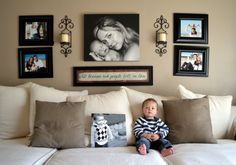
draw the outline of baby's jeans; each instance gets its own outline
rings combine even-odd
[[[148,154],[149,150],[150,149],[154,149],[159,151],[160,152],[165,148],[171,148],[172,146],[172,144],[166,139],[161,139],[154,141],[150,141],[147,139],[143,137],[139,139],[136,142],[136,149],[138,149],[139,148],[141,144],[145,144],[147,152]]]

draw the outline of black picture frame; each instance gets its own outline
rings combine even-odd
[[[135,13],[125,13],[119,14],[105,13],[103,14],[84,14],[84,61],[88,61],[105,62],[110,61],[114,62],[131,61],[139,61],[140,59],[139,33],[139,14]],[[107,34],[104,40],[99,40],[97,36],[102,30],[99,30],[95,27],[99,27],[108,33]],[[122,40],[116,41],[121,36],[113,38],[114,34],[118,31],[123,35],[124,39],[122,42]],[[100,23],[104,21],[110,23]],[[110,33],[112,30],[112,34]],[[120,43],[123,42],[123,44]],[[109,33],[109,38],[108,36]],[[99,49],[100,46],[100,51]],[[109,49],[109,54],[108,52]]]
[[[174,43],[187,43],[204,44],[208,44],[208,14],[194,14],[178,13],[174,13]]]
[[[174,70],[173,74],[176,76],[191,76],[204,77],[208,77],[209,65],[209,47],[203,46],[180,46],[176,45],[174,48]]]
[[[98,66],[94,67],[74,67],[73,70],[73,85],[76,86],[108,86],[135,85],[133,86],[140,85],[153,85],[153,67],[151,66]]]
[[[21,46],[25,46],[48,45],[52,45],[54,44],[53,39],[53,15],[37,15],[33,16],[19,16],[19,45]]]
[[[53,71],[52,52],[52,47],[38,47],[34,48],[18,48],[18,53],[19,73],[19,78],[52,78],[53,76]],[[29,62],[31,57],[31,60],[33,57],[34,61],[33,62]],[[36,57],[38,60],[38,62],[36,62]]]

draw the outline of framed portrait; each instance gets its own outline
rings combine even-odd
[[[208,77],[208,67],[209,51],[209,47],[200,47],[192,46],[175,46],[174,55],[174,75],[177,76],[191,76]]]
[[[139,61],[140,57],[139,42],[139,14],[85,14],[84,17],[84,60],[87,61]]]
[[[43,15],[39,16],[19,16],[19,45],[21,46],[42,45],[53,45],[53,16],[51,15]]]
[[[151,66],[98,66],[94,67],[74,67],[73,70],[73,78],[74,86],[104,86],[111,85],[115,86],[128,85],[153,85],[153,67]]]
[[[53,76],[53,72],[52,53],[52,48],[50,47],[37,47],[35,48],[18,48],[18,52],[19,70],[19,78],[52,78]]]
[[[206,14],[188,14],[178,13],[174,13],[174,42],[177,43],[190,43],[203,44],[207,44],[208,42],[208,15]]]

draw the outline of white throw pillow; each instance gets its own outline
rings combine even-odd
[[[128,145],[132,145],[135,144],[135,138],[134,138],[132,130],[133,122],[132,116],[128,99],[126,94],[124,90],[121,90],[117,91],[113,91],[103,94],[97,94],[85,96],[69,96],[66,101],[77,102],[78,102],[86,100],[85,111],[85,118],[86,116],[85,123],[85,131],[87,135],[90,135],[91,125],[91,114],[94,113],[104,113],[121,114],[125,114],[126,120],[126,129]]]
[[[83,96],[88,95],[88,91],[87,90],[79,91],[63,91],[59,90],[49,87],[42,86],[37,84],[33,84],[31,88],[30,105],[30,117],[29,121],[30,133],[30,137],[33,133],[34,128],[34,124],[36,109],[36,100],[42,101],[55,102],[64,102],[68,96],[78,96],[76,95]]]
[[[20,137],[27,136],[29,132],[29,96],[28,85],[24,85],[16,87],[2,86],[0,86],[0,139],[7,139],[16,138]]]
[[[163,100],[177,99],[174,97],[170,96],[164,96],[156,95],[148,93],[146,93],[134,90],[127,87],[122,86],[121,89],[124,89],[126,91],[129,101],[130,104],[133,117],[134,122],[138,117],[142,116],[142,105],[143,101],[147,99],[148,98],[153,98],[157,101],[158,105],[158,109],[160,110],[158,114],[156,115],[159,117],[163,120],[164,120],[163,106],[162,101]]]
[[[218,138],[218,139],[222,138],[226,138],[225,137],[227,133],[227,130],[229,126],[231,110],[232,100],[232,96],[228,95],[230,96],[207,96],[209,99],[210,112],[212,127],[213,134],[214,138]],[[183,99],[191,99],[205,97],[205,95],[200,94],[196,94],[193,92],[187,89],[182,85],[179,85],[178,88],[179,96]]]

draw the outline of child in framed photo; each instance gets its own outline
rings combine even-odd
[[[103,114],[93,113],[92,115],[91,134],[91,147],[117,147],[126,146],[127,144],[126,128],[125,119],[125,115],[123,114]]]

